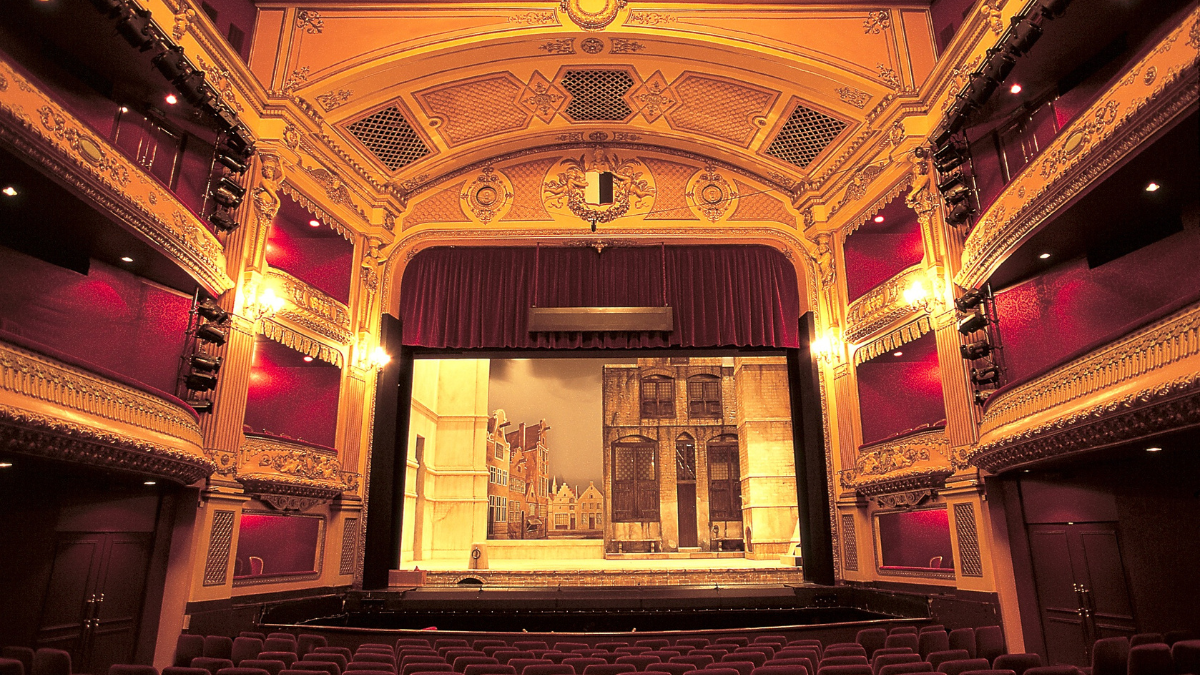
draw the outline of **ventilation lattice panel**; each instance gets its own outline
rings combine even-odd
[[[623,121],[632,114],[632,110],[622,97],[632,88],[634,81],[625,70],[570,70],[565,72],[560,83],[572,96],[572,100],[565,110],[565,115],[576,121]]]
[[[430,150],[398,108],[393,105],[349,125],[345,128],[361,143],[372,152],[389,171],[395,171],[416,161],[430,154]]]
[[[805,168],[847,127],[844,122],[801,105],[797,105],[767,149],[766,154],[801,168]]]

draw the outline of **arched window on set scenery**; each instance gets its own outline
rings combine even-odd
[[[641,417],[653,419],[669,419],[675,417],[675,379],[660,375],[653,375],[641,378]]]
[[[712,375],[697,375],[688,379],[687,386],[689,409],[689,417],[698,418],[720,418],[722,414],[721,389],[721,381],[719,377]]]

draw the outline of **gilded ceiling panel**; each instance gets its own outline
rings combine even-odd
[[[443,189],[416,203],[410,212],[403,219],[403,230],[407,230],[418,225],[431,222],[466,223],[471,221],[463,211],[460,198],[467,181],[462,181],[452,187]]]
[[[641,157],[642,162],[648,167],[655,178],[657,186],[657,193],[653,210],[646,215],[646,220],[699,220],[691,210],[685,197],[689,180],[699,170],[698,166],[649,157]]]
[[[666,114],[667,122],[675,129],[694,132],[729,142],[742,147],[748,147],[757,132],[765,122],[765,117],[779,95],[778,91],[761,88],[727,79],[693,73],[686,73],[676,80],[672,87],[681,99],[679,105]]]
[[[414,94],[433,126],[450,147],[507,132],[526,129],[534,114],[520,103],[520,96],[527,86],[510,73],[497,73],[490,75],[453,82],[418,92]]]

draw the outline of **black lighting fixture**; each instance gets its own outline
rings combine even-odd
[[[217,381],[217,374],[210,372],[191,372],[185,376],[185,385],[189,390],[199,392],[209,391],[215,388]]]
[[[947,112],[945,125],[948,132],[952,134],[957,134],[966,125],[970,115],[973,111],[969,103],[963,98],[957,98]]]
[[[221,131],[226,132],[234,128],[239,124],[239,120],[235,112],[226,105],[222,104],[213,104],[206,110],[218,123]]]
[[[1026,55],[1041,36],[1043,32],[1042,28],[1030,16],[1013,18],[1009,36],[1006,45],[1013,52],[1018,55]]]
[[[973,398],[976,405],[984,406],[993,394],[995,390],[976,390],[973,395]]]
[[[185,100],[194,105],[208,104],[215,105],[218,97],[216,93],[206,82],[206,76],[202,71],[194,70],[173,81]]]
[[[218,181],[216,187],[213,189],[212,194],[216,202],[221,206],[230,209],[236,209],[240,204],[245,193],[245,188],[239,185],[230,176],[222,176]]]
[[[189,362],[193,372],[201,373],[216,374],[219,372],[222,362],[221,357],[200,352],[191,355]]]
[[[983,107],[999,85],[998,81],[984,76],[977,73],[971,79],[967,87],[965,97],[966,102],[974,109]]]
[[[966,186],[967,175],[961,168],[950,172],[943,176],[937,185],[939,192],[944,195],[950,192],[955,188],[959,186]]]
[[[960,345],[960,350],[962,358],[966,360],[973,361],[987,357],[992,351],[992,346],[985,339],[971,343]]]
[[[216,151],[216,161],[221,164],[232,172],[239,174],[245,173],[248,167],[249,157],[244,151],[239,151],[234,149],[227,144],[223,143],[217,146]]]
[[[157,40],[157,32],[152,25],[149,10],[124,6],[117,10],[116,32],[132,46],[142,51],[147,51]]]
[[[230,313],[219,306],[211,300],[206,300],[197,305],[196,311],[199,315],[206,320],[218,324],[226,324],[230,319]]]
[[[971,368],[970,377],[972,383],[977,386],[981,386],[994,384],[998,382],[1000,378],[1000,370],[995,364],[989,364],[981,368]]]
[[[125,6],[123,0],[91,0],[96,9],[103,14],[109,17],[113,17],[121,8]]]
[[[994,81],[998,84],[1004,81],[1014,68],[1016,63],[1014,58],[1006,50],[1002,49],[993,50],[989,53],[989,57],[985,65],[980,72],[983,77],[989,80]]]
[[[965,336],[970,335],[985,328],[988,324],[988,319],[980,309],[976,309],[957,320],[957,329],[959,333]]]
[[[167,80],[174,81],[192,72],[193,68],[184,55],[183,48],[176,44],[167,48],[161,53],[152,58],[152,63],[155,67]]]
[[[196,338],[202,341],[210,343],[219,346],[224,345],[227,340],[227,335],[218,325],[211,323],[204,323],[197,327],[196,332]]]
[[[948,212],[945,217],[946,222],[953,226],[964,225],[975,212],[974,208],[969,201],[963,201],[953,206]]]
[[[964,313],[972,311],[983,303],[987,296],[983,289],[972,289],[964,293],[953,301],[957,310]]]
[[[207,399],[191,398],[186,401],[187,405],[193,409],[198,414],[207,414],[212,412],[214,405],[213,400]]]
[[[968,201],[972,193],[971,189],[965,185],[960,184],[953,187],[942,195],[947,204],[956,207]]]
[[[239,227],[239,224],[229,211],[224,209],[218,209],[209,215],[208,219],[211,224],[220,231],[227,232],[231,231]]]
[[[933,162],[939,173],[946,173],[960,166],[967,159],[968,147],[966,139],[952,139],[937,147],[933,154]]]

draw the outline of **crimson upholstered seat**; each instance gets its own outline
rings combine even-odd
[[[282,661],[270,659],[269,660],[259,659],[244,659],[238,667],[249,668],[256,668],[267,671],[271,675],[279,675],[280,672],[286,669],[286,665]]]
[[[568,665],[572,667],[577,675],[581,674],[588,665],[600,665],[607,664],[607,660],[596,657],[585,657],[577,656],[577,657],[565,659],[560,662],[564,665]]]
[[[206,657],[228,659],[232,660],[232,654],[233,640],[226,636],[205,636],[204,641],[202,656]]]
[[[918,628],[914,626],[892,626],[889,630],[888,635],[910,634],[918,634]]]
[[[809,675],[815,675],[816,671],[816,667],[815,662],[807,658],[787,658],[783,659],[777,659],[767,662],[766,666],[776,666],[803,667]]]
[[[439,638],[434,641],[433,648],[441,652],[442,649],[447,648],[466,648],[470,646],[467,640],[459,638]]]
[[[744,647],[750,644],[749,638],[741,636],[729,636],[725,637],[719,638],[715,641],[715,644],[731,644],[740,647]]]
[[[668,659],[668,663],[675,663],[689,665],[696,669],[701,669],[713,664],[715,662],[712,656],[701,654],[689,654],[689,655],[673,657]]]
[[[251,668],[231,667],[218,670],[216,675],[270,675],[267,671],[256,668]]]
[[[917,662],[903,663],[887,665],[880,668],[877,675],[906,675],[912,673],[926,673],[933,672],[933,668],[931,664],[925,661],[919,661]]]
[[[355,660],[348,663],[344,673],[359,673],[364,671],[383,672],[391,673],[395,675],[396,669],[392,664],[370,661],[359,661]]]
[[[666,673],[669,675],[681,675],[696,669],[689,664],[679,663],[671,663],[658,663],[647,665],[645,672],[655,672]]]
[[[502,665],[514,659],[530,659],[535,658],[531,652],[521,650],[510,649],[493,652],[492,654]]]
[[[612,651],[615,653],[622,653],[628,655],[639,655],[652,650],[650,647],[634,646],[625,646],[621,647],[618,647]]]
[[[523,673],[526,667],[536,665],[554,665],[559,666],[563,664],[555,664],[551,661],[547,659],[523,658],[517,658],[508,660],[507,665],[512,665],[518,673]]]
[[[579,649],[588,649],[590,648],[586,643],[569,641],[557,641],[554,646],[555,649],[562,652],[570,652]]]
[[[1130,648],[1128,639],[1124,637],[1098,639],[1093,645],[1092,658],[1092,675],[1126,675]]]
[[[885,648],[908,648],[914,653],[918,652],[919,642],[918,634],[915,631],[911,633],[894,633],[887,636],[885,643]]]
[[[696,675],[740,675],[739,672],[735,669],[723,667],[719,664],[715,664],[699,671],[698,671]]]
[[[722,662],[738,660],[748,660],[757,667],[764,666],[768,658],[764,653],[752,650],[746,650],[738,649],[734,653],[729,654],[722,658]]]
[[[762,644],[775,645],[777,650],[788,643],[786,636],[778,635],[759,635],[753,640],[752,644]]]
[[[635,646],[640,647],[646,647],[650,649],[657,649],[670,646],[670,642],[666,639],[656,638],[654,639],[644,639],[635,641]]]
[[[1012,670],[1018,675],[1024,675],[1025,671],[1031,668],[1041,667],[1043,663],[1040,655],[1035,653],[1018,653],[1016,654],[1004,654],[997,656],[993,662],[993,668],[1000,670]]]
[[[976,646],[975,657],[987,659],[990,663],[1007,651],[1002,629],[998,626],[985,626],[975,629],[975,642]]]
[[[342,654],[316,653],[311,653],[306,655],[297,663],[314,662],[323,662],[332,663],[338,666],[339,672],[344,671],[348,661]]]
[[[940,666],[938,670],[946,675],[960,675],[965,672],[975,670],[988,670],[990,666],[986,659],[973,659],[963,659],[943,662]]]
[[[520,671],[521,675],[573,675],[574,671],[571,667],[563,664],[558,664],[548,663],[546,664],[531,664]],[[589,666],[589,668],[598,668],[602,667],[611,668],[612,666],[608,664],[604,664],[604,666]]]
[[[289,666],[289,669],[296,670],[302,670],[312,672],[324,672],[330,675],[341,675],[341,667],[338,663],[329,661],[321,661],[301,660],[295,662]],[[311,654],[306,656],[312,656]]]
[[[970,658],[969,653],[963,649],[954,649],[929,653],[925,658],[926,661],[930,662],[934,670],[938,671],[942,663],[949,661],[966,659]]]
[[[548,644],[544,641],[513,641],[513,647],[522,650],[549,649]]]
[[[1165,639],[1161,633],[1142,633],[1131,636],[1130,638],[1130,644],[1131,648],[1137,646],[1145,644],[1165,643]]]
[[[277,637],[268,637],[263,643],[263,651],[282,652],[286,652],[297,653],[298,649],[298,644],[296,640]]]
[[[516,675],[516,669],[509,665],[501,664],[474,664],[468,665],[464,671],[464,675]]]
[[[343,647],[319,646],[307,653],[325,653],[340,654],[344,656],[347,660],[351,659],[353,655],[349,648]]]
[[[398,638],[395,642],[396,649],[407,646],[420,647],[431,647],[429,640],[424,638]]]
[[[287,668],[293,668],[295,663],[300,659],[295,653],[288,651],[263,651],[258,654],[257,658],[261,660],[276,660],[284,662]]]
[[[390,651],[384,652],[368,651],[361,649],[353,655],[353,659],[362,662],[369,662],[386,663],[395,666],[395,657]]]
[[[200,668],[194,668],[186,666],[170,666],[162,669],[162,675],[210,675],[208,670]]]
[[[1008,670],[981,669],[981,670],[966,671],[961,675],[1014,675],[1012,670]]]
[[[934,652],[950,650],[948,633],[943,630],[936,631],[927,631],[923,632],[918,635],[918,645],[917,652],[924,658]]]
[[[836,656],[827,656],[820,661],[819,668],[848,665],[869,665],[865,655],[859,654],[854,655]]]
[[[616,661],[616,665],[625,664],[629,664],[634,666],[637,671],[644,671],[646,666],[652,663],[660,663],[661,659],[656,656],[640,655],[620,656]]]
[[[1044,666],[1035,668],[1031,668],[1026,671],[1026,675],[1082,675],[1083,671],[1075,666],[1065,665],[1063,666]]]
[[[975,658],[976,654],[975,652],[976,648],[974,630],[973,628],[961,628],[950,631],[948,638],[950,650],[965,650],[969,653],[969,658]]]
[[[452,666],[441,660],[436,662],[412,662],[401,666],[400,671],[402,675],[410,675],[417,672],[453,672]]]
[[[750,675],[756,665],[751,661],[741,659],[732,655],[727,655],[728,661],[723,660],[716,665],[726,668],[731,668],[737,670],[742,675]]]
[[[20,659],[4,658],[0,658],[0,675],[26,675],[24,663]]]
[[[754,669],[751,675],[810,675],[804,665],[769,665],[771,664]]]
[[[297,654],[302,656],[313,651],[317,648],[327,646],[328,642],[326,637],[322,635],[310,634],[303,633],[298,636],[297,643]]]
[[[918,654],[909,653],[878,654],[871,664],[874,675],[878,675],[881,669],[885,666],[897,664],[901,664],[921,662],[922,660]]]
[[[907,647],[885,647],[875,651],[874,655],[869,660],[872,664],[881,656],[904,654],[914,654],[913,650]]]
[[[230,658],[236,665],[240,665],[241,662],[248,659],[256,659],[263,650],[263,641],[257,638],[247,637],[238,637],[233,640]]]
[[[454,671],[460,673],[465,672],[465,668],[470,665],[491,664],[500,665],[498,660],[494,658],[481,655],[474,655],[470,656],[461,656],[453,660],[452,665]]]
[[[1188,673],[1195,675],[1200,675],[1200,640],[1193,639],[1177,641],[1171,646],[1176,672],[1181,674]]]
[[[238,637],[246,637],[259,639],[260,641],[264,641],[268,637],[264,633],[256,631],[240,631]]]
[[[1175,675],[1175,666],[1171,656],[1171,649],[1164,642],[1134,645],[1129,649],[1127,671],[1128,675]]]
[[[707,638],[686,638],[682,639],[678,639],[675,644],[678,646],[690,646],[697,649],[706,647],[710,644],[710,640]]]
[[[866,657],[866,651],[862,646],[855,643],[837,643],[826,648],[822,654],[822,659],[828,657],[859,655]]]
[[[191,664],[191,668],[201,668],[214,675],[220,670],[234,667],[233,663],[230,659],[224,658],[206,657],[205,656],[194,658]]]
[[[175,667],[189,667],[192,659],[203,655],[204,641],[204,637],[199,635],[181,634],[177,640],[174,661]]]
[[[921,627],[918,632],[921,634],[929,632],[946,632],[944,625],[938,624],[934,624]]]
[[[763,654],[766,660],[770,660],[774,655],[777,650],[775,649],[773,645],[765,644],[753,644],[749,646],[736,648],[733,653],[746,653],[755,652]]]
[[[879,649],[884,648],[887,636],[887,632],[881,628],[868,628],[862,629],[857,632],[855,641],[864,648],[869,658],[873,657],[874,652]]]
[[[818,669],[817,675],[872,675],[871,666],[861,665],[844,665],[822,666]]]

